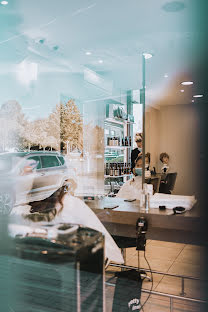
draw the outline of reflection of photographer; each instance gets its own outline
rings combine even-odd
[[[165,152],[164,152],[160,154],[160,161],[162,162],[161,171],[161,172],[165,174],[169,172],[170,171],[169,160],[169,155]]]

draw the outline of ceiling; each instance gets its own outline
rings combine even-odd
[[[70,91],[69,93],[87,100],[91,99],[119,94],[125,90],[141,88],[142,76],[142,52],[149,52],[153,54],[152,58],[146,61],[146,90],[147,104],[155,106],[192,103],[194,94],[204,94],[203,98],[196,101],[207,101],[207,92],[204,77],[204,64],[207,48],[204,44],[204,38],[206,38],[206,0],[182,0],[178,1],[162,0],[108,0],[104,1],[98,0],[35,0],[8,0],[8,5],[0,5],[0,82],[3,90],[0,101],[8,100],[10,96],[22,99],[32,97],[25,93],[26,86],[17,84],[14,80],[17,66],[24,60],[38,64],[38,82],[41,86],[39,91],[33,90],[32,96],[37,97],[37,93],[47,91],[47,85],[52,79],[51,92],[56,85],[57,93]],[[84,74],[86,69],[98,74],[99,81],[104,81],[104,89],[99,84],[96,88],[89,84],[87,88]],[[193,86],[182,87],[179,82],[190,79],[194,82]],[[91,52],[90,56],[85,54]]]

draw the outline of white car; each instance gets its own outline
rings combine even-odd
[[[6,214],[10,212],[13,206],[41,200],[46,198],[53,194],[56,190],[67,183],[68,177],[68,170],[63,156],[57,152],[53,152],[33,151],[34,152],[0,153],[0,213]]]

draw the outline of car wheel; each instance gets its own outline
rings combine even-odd
[[[0,194],[0,214],[6,215],[10,214],[10,213],[12,210],[15,202],[14,195],[13,196],[12,192],[5,191],[1,191]]]

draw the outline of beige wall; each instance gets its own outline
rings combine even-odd
[[[160,122],[159,121],[160,115],[160,111],[154,108],[148,108],[146,112],[146,116],[145,133],[145,148],[146,152],[150,152],[151,156],[151,165],[157,167],[158,157],[159,151],[160,153],[158,141],[159,133],[159,126]]]
[[[177,172],[178,174],[174,191],[174,194],[180,194],[189,195],[196,194],[196,190],[198,185],[197,176],[197,163],[199,160],[199,155],[197,147],[199,132],[198,134],[199,124],[199,119],[193,104],[182,105],[164,106],[158,110],[151,108],[146,114],[146,151],[150,151],[152,158],[152,165],[156,164],[159,165],[159,154],[162,152],[167,152],[170,157],[171,172]]]

